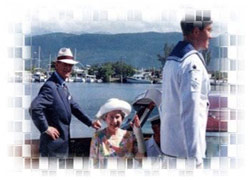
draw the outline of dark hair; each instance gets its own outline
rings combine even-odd
[[[124,120],[125,116],[125,114],[122,110],[120,113],[122,117],[122,120]]]
[[[161,124],[160,119],[156,119],[152,121],[151,122],[152,127],[154,125],[160,125]]]
[[[185,15],[185,19],[183,19],[180,23],[183,34],[183,35],[187,35],[191,33],[195,27],[197,27],[201,30],[202,30],[207,26],[212,23],[210,12],[211,11],[196,11],[196,14],[187,14]]]
[[[120,115],[121,115],[123,121],[125,117],[125,113],[123,111],[119,110],[118,110]],[[103,117],[103,120],[105,120],[107,116],[107,114],[110,112],[106,113]]]

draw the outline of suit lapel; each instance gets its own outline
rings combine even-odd
[[[60,96],[64,104],[66,111],[70,114],[71,114],[71,110],[69,100],[68,102],[68,98],[65,93],[63,88],[60,84],[59,81],[54,73],[53,73],[50,79],[48,80],[54,81],[56,84],[58,93]]]
[[[66,109],[67,110],[69,114],[71,114],[70,105],[68,98],[64,91],[63,87],[60,85],[57,87],[58,92],[61,97]]]

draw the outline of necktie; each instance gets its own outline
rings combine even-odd
[[[63,83],[63,86],[62,84],[64,92],[68,100],[69,100],[70,94],[67,87],[65,83]]]

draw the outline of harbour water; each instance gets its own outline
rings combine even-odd
[[[139,94],[150,88],[156,88],[161,89],[161,84],[140,84],[102,83],[68,83],[67,85],[71,94],[76,102],[78,103],[83,110],[91,119],[95,119],[95,115],[100,107],[102,105],[110,98],[117,98],[125,100],[131,104]],[[227,145],[229,142],[229,140],[233,138],[233,134],[225,132],[221,133],[215,132],[206,132],[207,150],[207,157],[226,157],[228,153],[227,150]],[[78,120],[73,116],[72,117],[71,126],[70,124],[71,137],[73,138],[92,137],[95,130],[88,127]],[[32,83],[32,87],[30,92],[32,99],[36,96],[39,90],[43,83]],[[39,139],[40,134],[32,122],[32,128],[31,139]],[[152,131],[150,123],[146,123],[143,127],[142,131],[145,133],[152,133]],[[220,86],[218,90],[216,87],[212,87],[212,94],[222,93]],[[105,122],[102,121],[103,129],[105,126]],[[132,118],[133,114],[132,112],[128,118]]]
[[[150,88],[161,88],[161,84],[145,84],[113,83],[67,83],[68,88],[71,94],[74,99],[80,106],[83,109],[84,113],[88,115],[91,119],[95,119],[95,115],[99,109],[101,105],[102,105],[110,98],[117,98],[122,99],[126,101],[131,104],[139,94]],[[94,130],[91,128],[89,128],[73,116],[72,115],[71,128],[70,126],[71,133],[71,137],[92,137]],[[31,95],[32,99],[38,94],[39,90],[43,83],[32,83],[32,90]],[[39,133],[32,123],[32,138],[35,139],[39,138]],[[145,124],[143,130],[145,132],[150,133],[151,129],[149,124]],[[105,122],[102,122],[104,128],[105,126]],[[132,114],[131,115],[127,118],[131,118]]]

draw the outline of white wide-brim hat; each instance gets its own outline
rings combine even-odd
[[[67,64],[71,64],[74,65],[78,63],[76,60],[75,61],[72,53],[70,49],[71,48],[61,48],[58,53],[58,55],[56,61],[59,61]]]
[[[125,115],[126,118],[130,113],[131,111],[131,105],[125,101],[115,98],[112,98],[110,99],[103,105],[102,105],[96,115],[96,116],[98,119],[102,119],[106,118],[103,116],[109,112],[116,110],[121,110]]]

